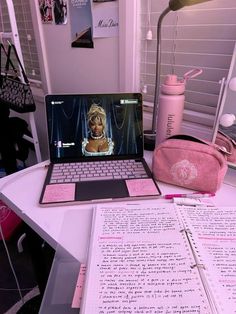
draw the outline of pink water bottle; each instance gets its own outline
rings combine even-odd
[[[185,90],[186,81],[202,73],[202,70],[198,69],[194,69],[184,74],[184,79],[178,80],[177,75],[167,75],[160,89],[159,101],[158,108],[157,116],[156,133],[156,146],[163,142],[167,138],[181,132],[181,127],[183,115],[185,96],[184,94]]]

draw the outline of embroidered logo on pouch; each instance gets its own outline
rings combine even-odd
[[[197,169],[194,164],[190,162],[187,160],[183,160],[181,161],[176,163],[172,166],[170,171],[171,175],[176,183],[183,184],[188,184],[192,182],[197,176],[198,175],[197,170]]]

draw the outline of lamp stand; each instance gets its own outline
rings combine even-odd
[[[158,20],[157,27],[157,38],[156,59],[156,77],[155,84],[154,103],[153,107],[152,124],[152,129],[150,130],[144,130],[144,148],[147,150],[154,150],[155,146],[156,136],[156,123],[157,115],[158,103],[160,86],[161,66],[161,28],[162,22],[165,16],[171,11],[169,7],[168,6],[161,14]]]

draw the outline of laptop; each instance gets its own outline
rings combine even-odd
[[[117,94],[77,94],[49,95],[45,96],[50,162],[39,203],[46,206],[63,204],[113,201],[151,198],[160,196],[160,191],[144,159],[142,97],[141,93],[119,93]]]

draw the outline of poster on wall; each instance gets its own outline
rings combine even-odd
[[[71,37],[72,35],[71,45],[72,47],[93,48],[93,41],[92,28],[93,28],[92,24],[92,20],[91,5],[90,0],[69,0],[70,17],[71,29]]]
[[[41,19],[42,23],[52,23],[53,21],[52,6],[53,8],[53,0],[38,0],[38,2],[40,14]]]
[[[112,7],[106,7],[106,5],[101,5],[103,6],[98,5],[100,6],[94,6],[93,9],[93,36],[94,38],[109,37],[114,37],[118,36],[119,32],[118,10],[118,6]]]
[[[67,15],[68,11],[67,6],[68,8],[67,1],[69,0],[38,0],[38,4],[42,23],[47,24],[53,24],[51,23],[58,25],[67,23]]]
[[[54,20],[56,25],[65,24],[67,23],[68,10],[67,7],[67,0],[54,0],[53,10],[54,16]]]

